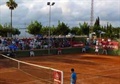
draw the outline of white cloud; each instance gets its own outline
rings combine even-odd
[[[85,21],[89,23],[90,19],[91,4],[91,0],[50,0],[52,2],[55,2],[55,5],[51,7],[51,25],[57,25],[58,21],[59,20],[64,22],[70,26],[78,26],[80,22],[81,23],[83,23]],[[44,26],[48,26],[49,12],[49,6],[47,6],[47,3],[49,0],[14,0],[18,3],[18,7],[13,11],[13,26],[19,27],[23,26],[22,27],[26,26],[23,24],[28,24],[32,21],[37,20],[43,24]],[[108,24],[106,23],[109,22],[115,26],[120,26],[120,0],[94,0],[94,21],[99,15],[101,22],[102,25]],[[0,24],[10,23],[10,11],[8,7],[4,4],[9,0],[0,0],[0,15],[1,21],[0,19]]]

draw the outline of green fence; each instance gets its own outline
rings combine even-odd
[[[68,48],[63,48],[62,50],[62,54],[69,54],[78,53],[82,53],[81,50],[82,52],[82,48],[78,47],[70,47]],[[48,54],[49,49],[48,51],[48,49],[41,49],[37,50],[34,50],[35,56],[49,55]],[[25,51],[21,50],[23,51],[16,51],[15,54],[16,52],[16,57],[28,57],[29,55],[30,50],[23,50]],[[108,55],[120,56],[120,49],[118,50],[108,50]],[[50,55],[54,55],[57,54],[58,49],[50,49],[50,53]],[[94,53],[94,49],[92,48],[91,48],[86,52],[89,53]],[[100,49],[99,53],[102,54],[102,49]]]
[[[63,48],[62,50],[62,54],[66,54],[75,53],[80,53],[81,52],[81,48]],[[38,50],[34,50],[35,55],[37,56],[48,55],[49,50],[47,49],[40,49]],[[29,52],[31,52],[29,50],[25,50],[23,51],[16,51],[16,56],[19,57],[25,57],[29,56]],[[57,54],[58,49],[50,49],[50,55],[53,55]]]

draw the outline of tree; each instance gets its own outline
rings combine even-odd
[[[0,29],[3,28],[1,24],[0,25]]]
[[[72,27],[71,29],[71,33],[76,35],[80,35],[81,33],[81,29],[78,27]]]
[[[5,37],[9,36],[9,33],[12,34],[13,27],[11,30],[10,25],[11,24],[7,24],[7,23],[3,25],[2,34],[3,32],[2,36],[7,36]]]
[[[70,31],[69,27],[64,23],[62,22],[61,24],[59,20],[58,25],[56,31],[58,36],[59,35],[67,35]]]
[[[107,23],[106,32],[106,37],[113,38],[114,34],[113,28],[112,25]]]
[[[100,25],[100,21],[99,17],[98,17],[95,22],[94,26],[93,27],[93,32],[95,32],[97,36],[97,38],[100,34],[102,30],[101,29]]]
[[[0,23],[0,35],[2,35],[2,31],[3,27]]]
[[[115,30],[115,34],[118,36],[116,37],[120,39],[120,27],[116,27]]]
[[[94,25],[99,26],[100,26],[100,21],[99,16],[96,20]]]
[[[12,28],[11,30],[10,25],[6,24],[2,25],[4,26],[0,25],[0,35],[4,37],[7,37],[8,33],[10,33],[14,35],[19,35],[20,33],[20,31],[16,28]]]
[[[13,0],[8,0],[10,1],[6,2],[6,4],[9,8],[11,11],[11,30],[12,28],[12,10],[13,10],[19,5]]]
[[[57,28],[53,25],[50,30],[51,30],[51,35],[56,35],[57,34],[56,31]]]
[[[42,26],[42,24],[37,21],[33,21],[35,22],[31,22],[30,26],[29,24],[27,28],[28,29],[28,33],[32,34],[33,35],[41,34],[40,33]]]
[[[16,28],[14,28],[12,34],[15,35],[20,35],[21,32]]]
[[[84,22],[82,26],[82,24],[79,24],[80,27],[83,35],[87,35],[88,37],[89,33],[89,27],[88,23]]]
[[[47,27],[42,27],[40,33],[43,35],[48,35],[49,29],[49,27],[45,26]]]

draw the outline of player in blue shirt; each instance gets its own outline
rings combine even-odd
[[[74,71],[73,67],[71,70],[71,83],[69,84],[76,84],[77,75],[76,74]]]

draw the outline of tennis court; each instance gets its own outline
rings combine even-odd
[[[70,69],[73,68],[74,68],[76,73],[77,73],[77,84],[120,84],[120,57],[118,56],[99,55],[89,54],[71,54],[67,55],[62,55],[44,56],[39,56],[33,57],[19,58],[19,60],[25,61],[31,63],[44,66],[51,67],[60,70],[62,70],[64,74],[64,83],[62,84],[70,84]],[[37,77],[34,76],[26,73],[13,67],[11,67],[7,63],[6,60],[7,59],[0,59],[1,64],[0,65],[0,84],[49,84],[45,82]],[[32,71],[32,72],[31,73],[38,75],[42,72],[44,73],[44,69],[43,71],[42,69],[38,71],[36,70],[33,71],[31,70],[34,69],[29,67],[29,71]],[[41,75],[46,78],[48,76],[45,74]]]

